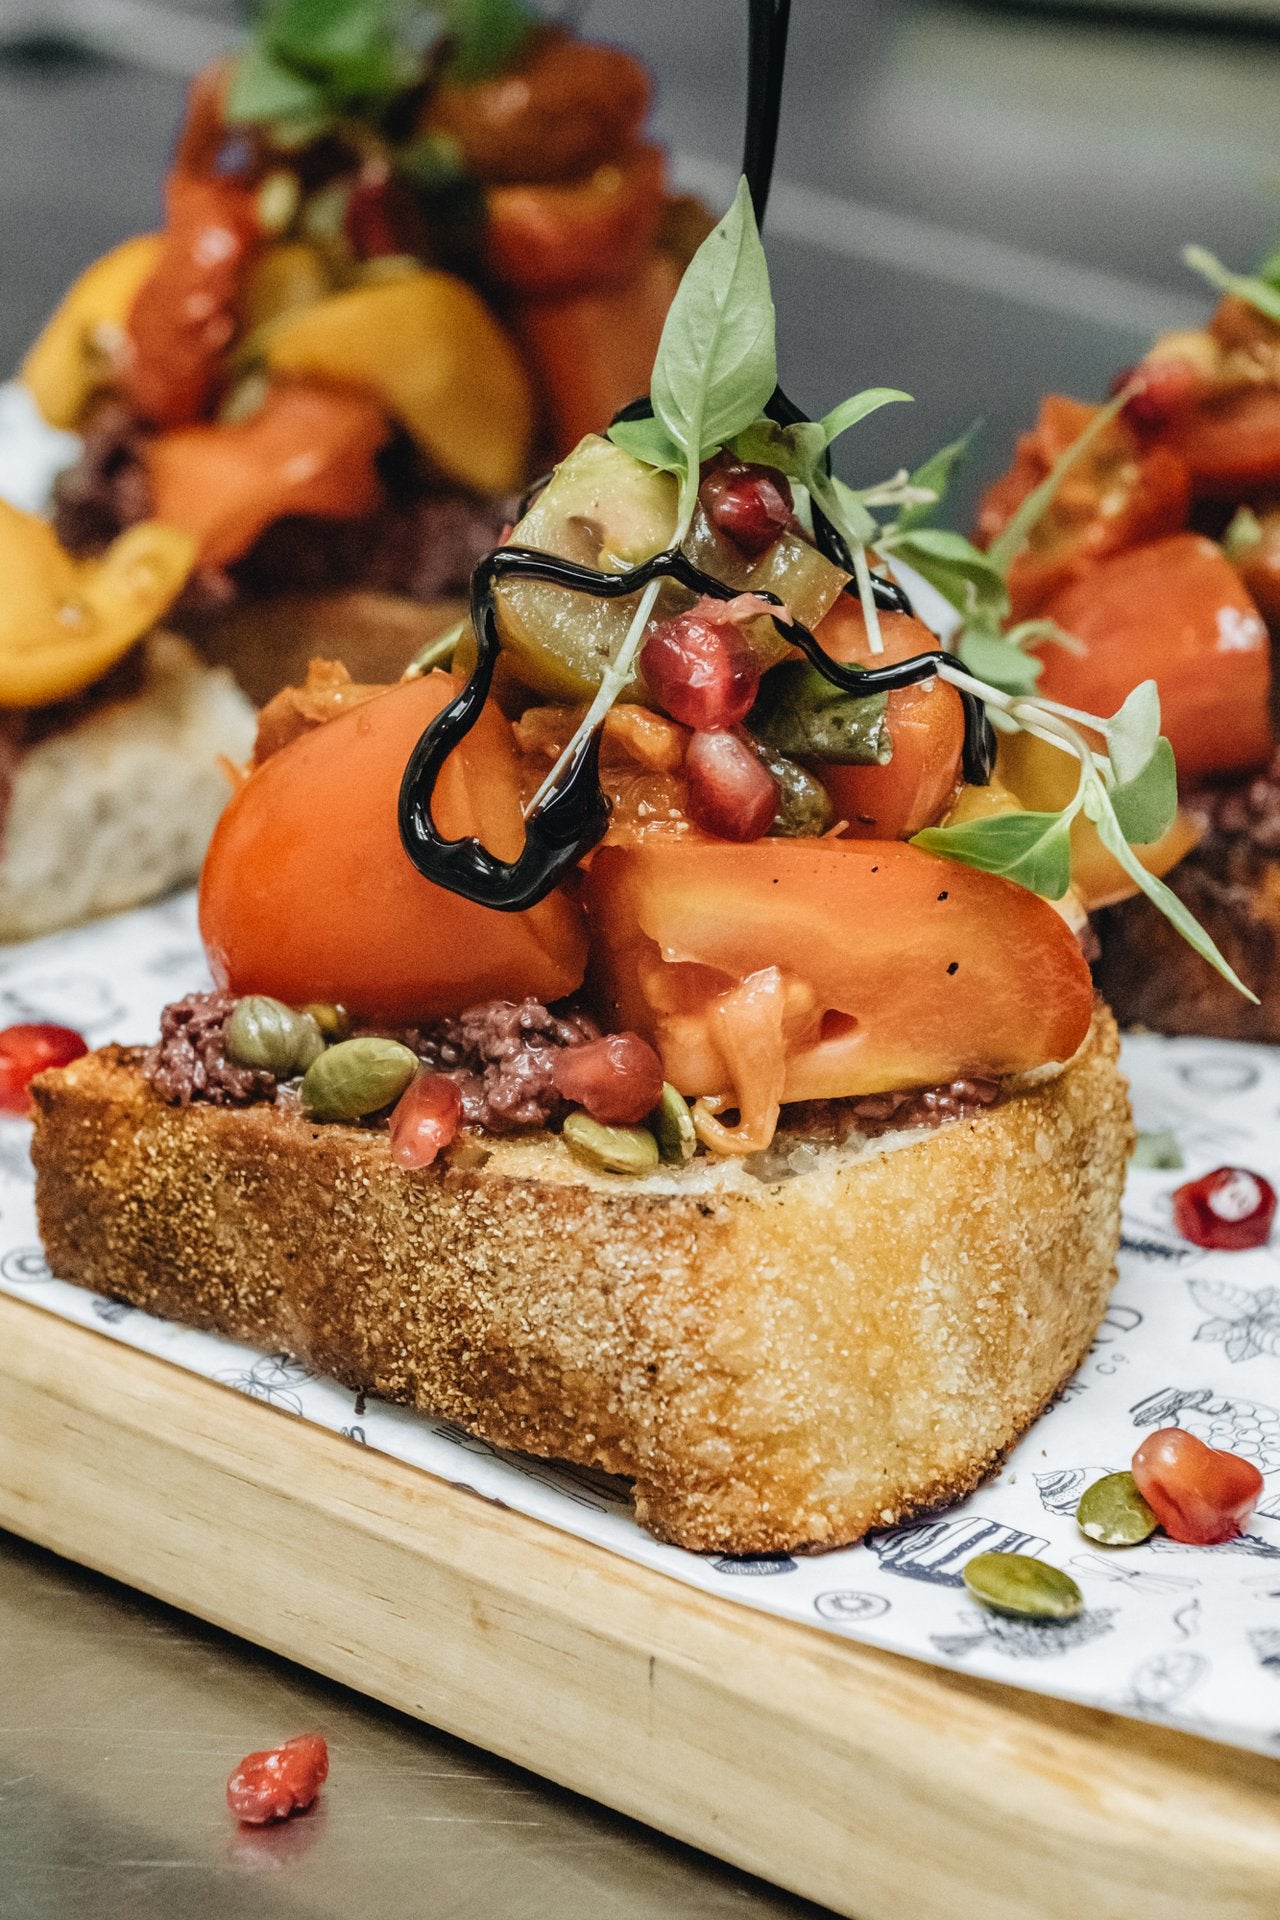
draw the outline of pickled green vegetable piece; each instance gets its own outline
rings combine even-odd
[[[623,572],[669,546],[676,524],[677,487],[673,476],[650,469],[607,440],[588,435],[562,463],[514,531],[511,541],[608,572]],[[538,692],[574,702],[590,699],[629,625],[639,594],[608,602],[550,584],[507,581],[497,589],[498,622],[503,646],[521,679]]]
[[[511,541],[609,572],[622,572],[668,548],[675,532],[677,491],[674,477],[648,467],[611,442],[588,435],[565,460],[514,531]],[[551,584],[506,581],[496,590],[499,630],[509,664],[529,688],[563,701],[589,700],[629,628],[639,594],[609,602]],[[754,562],[714,531],[699,508],[682,546],[698,567],[737,592],[768,592],[776,595],[803,625],[814,628],[843,592],[848,577],[799,535],[787,533]],[[759,618],[744,631],[764,670],[786,657],[791,649],[769,618]],[[669,582],[659,593],[650,626],[692,605],[695,595]],[[637,680],[619,696],[631,700],[647,698]],[[465,664],[461,648],[454,665]]]
[[[797,761],[777,751],[757,738],[756,745],[758,756],[776,781],[779,795],[777,815],[770,831],[776,837],[817,837],[825,833],[834,821],[835,810],[829,794],[820,779]]]
[[[1131,1472],[1124,1471],[1110,1474],[1095,1482],[1086,1490],[1077,1507],[1076,1518],[1081,1531],[1092,1541],[1111,1547],[1137,1545],[1149,1538],[1159,1524],[1156,1515],[1142,1495]]]
[[[1075,1618],[1084,1608],[1083,1596],[1076,1582],[1062,1571],[1032,1557],[1014,1553],[988,1552],[971,1559],[962,1569],[964,1584],[970,1596],[992,1611],[1013,1618],[1053,1621]]]
[[[891,759],[892,744],[886,720],[887,696],[882,693],[860,696],[843,692],[805,661],[790,661],[779,666],[763,681],[759,698],[748,719],[748,727],[767,748],[797,760],[816,760],[838,765],[884,765]]]

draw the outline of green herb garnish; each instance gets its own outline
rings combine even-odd
[[[1280,324],[1280,254],[1272,254],[1255,275],[1236,274],[1227,268],[1208,250],[1199,246],[1189,246],[1183,249],[1182,257],[1185,264],[1204,278],[1216,289],[1244,300],[1273,322]]]
[[[226,109],[232,124],[268,124],[283,144],[302,145],[349,118],[379,121],[395,99],[423,81],[436,50],[444,47],[446,76],[463,81],[476,80],[509,64],[538,20],[524,0],[267,0],[235,65]]]

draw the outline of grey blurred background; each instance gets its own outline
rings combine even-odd
[[[1195,239],[1244,268],[1280,233],[1280,156],[1273,133],[1280,90],[1280,37],[1263,22],[1280,8],[1244,0],[1228,15],[961,5],[935,0],[797,0],[770,230],[786,383],[797,399],[819,411],[861,384],[897,384],[916,394],[916,406],[877,416],[844,457],[852,477],[871,479],[982,420],[985,430],[957,505],[963,511],[1048,386],[1095,395],[1158,329],[1194,322],[1209,298],[1179,262],[1180,246]],[[0,111],[6,164],[0,172],[0,365],[11,367],[73,273],[120,236],[156,220],[160,178],[188,73],[232,38],[242,10],[234,0],[0,0]],[[679,177],[721,205],[731,190],[739,153],[745,56],[744,0],[590,0],[575,10],[585,30],[631,45],[651,63],[660,87],[656,126],[677,154]]]

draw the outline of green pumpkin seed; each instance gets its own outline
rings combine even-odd
[[[285,1080],[306,1071],[324,1049],[324,1040],[317,1022],[308,1014],[301,1014],[271,996],[249,995],[238,1001],[225,1026],[225,1041],[228,1057],[237,1065],[273,1074]]]
[[[643,1127],[615,1127],[599,1123],[582,1111],[569,1114],[564,1124],[563,1137],[573,1156],[593,1170],[628,1175],[640,1175],[653,1171],[659,1164],[659,1147],[653,1133]]]
[[[972,1558],[963,1569],[963,1581],[970,1596],[992,1611],[1009,1617],[1050,1621],[1072,1619],[1084,1609],[1083,1594],[1073,1579],[1058,1569],[1029,1556],[1013,1553],[987,1552]]]
[[[1177,1137],[1171,1130],[1139,1132],[1131,1159],[1131,1165],[1137,1169],[1178,1170],[1184,1166],[1184,1159]]]
[[[1130,1471],[1111,1473],[1095,1482],[1086,1490],[1077,1507],[1076,1518],[1081,1531],[1091,1540],[1107,1546],[1120,1547],[1139,1544],[1149,1538],[1159,1524],[1155,1514],[1140,1492]]]
[[[325,1050],[307,1070],[300,1092],[302,1106],[309,1118],[326,1122],[357,1121],[397,1101],[417,1072],[419,1061],[411,1049],[393,1040],[370,1035],[339,1042]]]
[[[350,1035],[352,1024],[350,1016],[342,1006],[329,1003],[309,1003],[303,1010],[304,1017],[309,1016],[315,1023],[326,1041],[346,1040]]]
[[[688,1103],[673,1085],[664,1083],[660,1105],[651,1118],[652,1130],[656,1137],[659,1155],[662,1161],[669,1164],[686,1164],[696,1155],[697,1137]]]

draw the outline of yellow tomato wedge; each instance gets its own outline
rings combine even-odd
[[[101,677],[165,612],[185,583],[195,558],[195,543],[186,533],[154,521],[139,524],[118,537],[100,558],[77,563],[63,548],[46,522],[0,502],[0,576],[6,589],[0,604],[0,706],[32,708],[72,696]]]
[[[1025,732],[1002,737],[998,763],[999,778],[1017,806],[1030,810],[1058,811],[1069,803],[1076,790],[1079,766],[1073,757]],[[1135,883],[1102,843],[1092,822],[1079,814],[1071,826],[1071,867],[1073,888],[1089,913],[1130,897],[1138,891]],[[1161,878],[1189,852],[1200,837],[1200,829],[1186,808],[1179,808],[1171,825],[1157,841],[1133,848],[1138,861],[1152,874]]]
[[[343,291],[283,317],[269,331],[262,347],[267,367],[275,373],[357,384],[371,391],[445,475],[481,493],[506,493],[524,480],[534,422],[534,398],[519,353],[478,294],[457,277],[435,270],[412,270],[384,282]]]
[[[127,240],[90,266],[73,284],[27,354],[19,373],[48,423],[62,429],[76,429],[93,394],[110,383],[114,370],[114,348],[120,343],[132,304],[157,262],[163,240],[159,234],[144,234]]]

